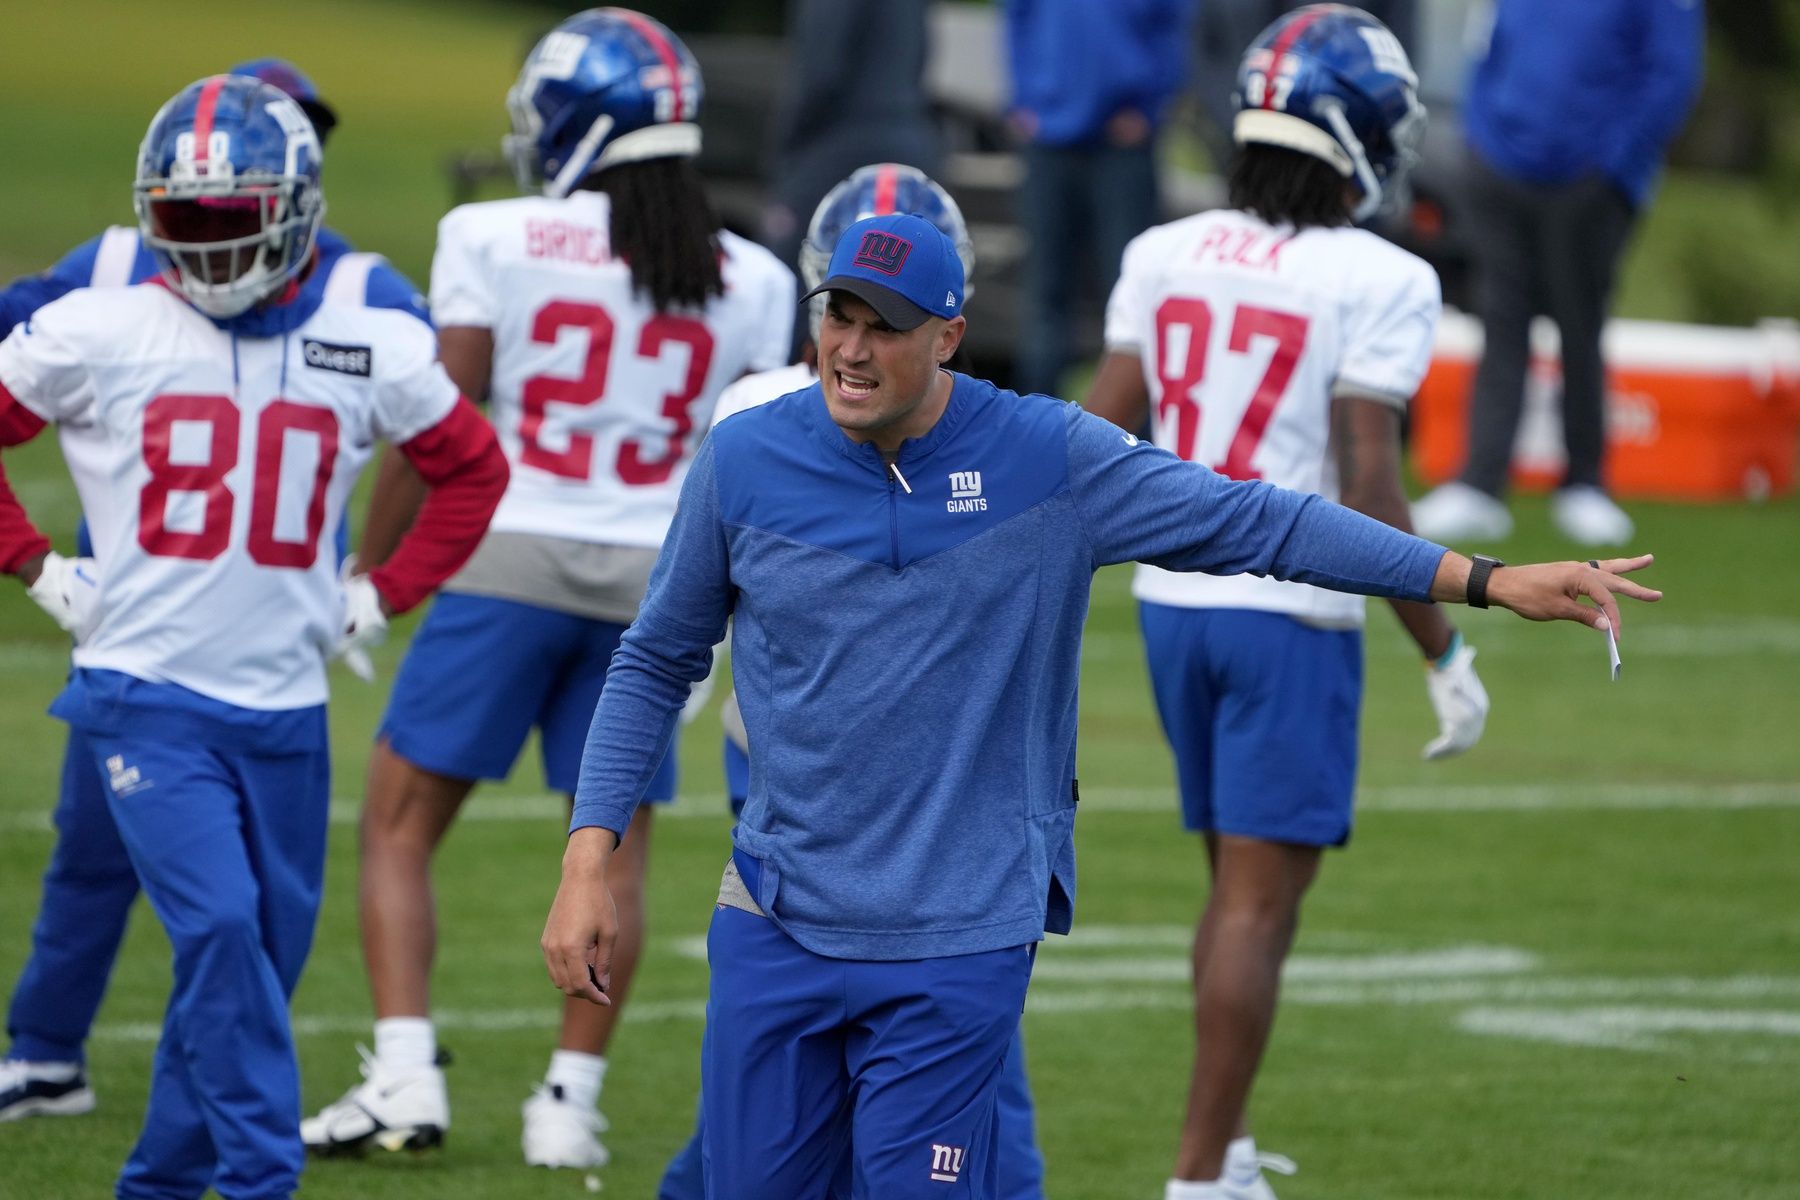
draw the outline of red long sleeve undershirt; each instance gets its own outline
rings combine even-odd
[[[461,397],[443,421],[398,447],[431,488],[415,522],[387,563],[371,573],[371,580],[395,613],[412,609],[463,565],[476,548],[506,487],[509,469],[490,425],[468,401]],[[34,526],[13,493],[0,464],[0,571],[12,573],[22,564],[51,549],[51,542]],[[25,443],[45,427],[45,423],[0,385],[0,448]]]
[[[0,572],[13,573],[24,563],[51,550],[51,543],[31,522],[12,490],[0,461]],[[46,423],[17,400],[4,386],[0,383],[0,448],[19,445],[28,441],[44,428]]]
[[[465,563],[480,541],[507,485],[509,469],[491,426],[467,399],[460,397],[451,412],[435,426],[397,447],[431,488],[415,520],[387,562],[370,572],[370,580],[395,612],[403,612],[417,605]]]

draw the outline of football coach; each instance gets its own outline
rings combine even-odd
[[[1016,394],[943,368],[964,335],[962,268],[950,239],[917,215],[861,220],[841,237],[826,276],[818,384],[720,422],[696,455],[642,607],[615,655],[589,736],[560,881],[541,943],[552,980],[566,993],[603,1003],[616,921],[605,878],[608,859],[662,756],[691,684],[707,675],[712,649],[734,619],[733,669],[751,750],[751,784],[709,932],[710,989],[701,1081],[709,1196],[763,1200],[822,1194],[848,1144],[862,1196],[994,1196],[995,1091],[1040,938],[1072,927],[1078,660],[1092,577],[1099,566],[1136,560],[1183,572],[1252,573],[1369,595],[1506,607],[1528,618],[1619,628],[1615,593],[1655,601],[1661,594],[1620,577],[1651,558],[1514,566],[1467,558],[1311,495],[1220,477],[1052,397]]]

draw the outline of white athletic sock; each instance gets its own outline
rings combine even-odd
[[[1187,1181],[1171,1179],[1166,1182],[1164,1200],[1222,1200],[1224,1193],[1220,1181]]]
[[[1243,1177],[1253,1177],[1259,1174],[1261,1169],[1253,1136],[1246,1135],[1233,1140],[1228,1144],[1224,1160],[1222,1178]]]
[[[435,1064],[437,1050],[433,1023],[428,1017],[395,1017],[376,1020],[374,1027],[376,1059],[385,1068],[405,1071],[430,1067]]]
[[[30,1076],[47,1081],[60,1083],[74,1080],[82,1072],[82,1064],[77,1062],[42,1060],[29,1061],[7,1056],[4,1061],[16,1063]]]
[[[545,1082],[553,1086],[561,1086],[565,1099],[584,1110],[597,1107],[607,1066],[606,1057],[582,1052],[558,1049],[553,1052]]]

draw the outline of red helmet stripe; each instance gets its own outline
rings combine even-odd
[[[215,109],[219,95],[229,76],[219,75],[206,79],[198,99],[193,132],[195,143],[194,157],[196,163],[207,161],[210,136],[213,126]]]
[[[683,91],[680,68],[680,57],[669,40],[657,24],[639,13],[622,7],[609,10],[630,25],[643,36],[668,72],[675,99],[673,118],[677,122],[687,119],[684,109]]]
[[[895,213],[898,179],[898,173],[892,164],[882,164],[878,170],[875,182],[874,207],[874,215],[888,215]]]
[[[1272,48],[1268,80],[1262,105],[1263,109],[1271,109],[1276,95],[1275,78],[1280,70],[1281,62],[1305,30],[1315,21],[1325,14],[1325,9],[1320,7],[1297,15],[1283,31]]]

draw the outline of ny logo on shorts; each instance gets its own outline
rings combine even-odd
[[[955,1183],[963,1167],[966,1148],[937,1144],[932,1144],[932,1164],[930,1176],[932,1181]]]
[[[890,275],[898,275],[913,245],[909,241],[878,231],[866,232],[860,247],[853,260],[854,265],[866,267]]]

